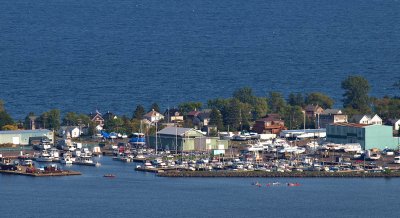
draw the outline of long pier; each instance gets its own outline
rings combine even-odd
[[[19,175],[35,177],[41,177],[60,176],[66,176],[81,175],[81,173],[76,171],[63,171],[45,172],[41,172],[29,173],[21,171],[1,170],[0,169],[0,173],[3,174]]]

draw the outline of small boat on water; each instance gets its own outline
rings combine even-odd
[[[290,187],[296,186],[300,186],[300,183],[288,183],[288,186],[292,186]]]
[[[106,174],[102,177],[113,178],[115,178],[117,176],[113,174]]]

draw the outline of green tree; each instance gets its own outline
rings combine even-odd
[[[318,105],[325,109],[329,108],[333,108],[332,107],[334,103],[334,100],[328,96],[323,94],[324,93],[316,92],[312,92],[314,93],[309,93],[306,97],[306,101],[305,99],[306,104],[309,104]]]
[[[252,105],[253,104],[255,100],[255,95],[254,97],[253,92],[251,88],[247,87],[243,87],[243,88],[238,89],[234,91],[233,96],[233,98],[235,98],[239,100],[239,101],[243,103],[247,103]]]
[[[231,129],[241,130],[244,129],[249,129],[250,125],[251,111],[251,105],[244,103],[240,102],[239,100],[234,98],[230,100],[230,103],[226,106],[224,112],[223,110],[223,115],[224,123],[227,127],[228,124]]]
[[[215,98],[217,99],[212,99],[207,101],[207,104],[209,108],[214,109],[214,108],[220,111],[223,111],[226,106],[230,103],[230,99]]]
[[[5,111],[0,111],[0,128],[2,128],[7,125],[13,125],[14,123],[14,122],[10,115]]]
[[[150,107],[150,110],[148,112],[152,111],[154,108],[154,111],[160,112],[161,111],[159,105],[157,103],[153,103]]]
[[[202,103],[200,102],[186,102],[179,104],[178,107],[180,111],[181,111],[184,116],[191,111],[196,110],[200,110],[202,106]]]
[[[0,99],[0,112],[6,111],[5,110],[4,104],[3,100]]]
[[[140,104],[138,105],[137,106],[133,114],[132,118],[137,119],[143,119],[143,117],[145,114],[145,108],[141,105]]]
[[[223,130],[223,118],[221,113],[218,109],[214,108],[213,108],[210,114],[210,119],[209,123],[210,125],[214,125],[216,126],[218,130]]]
[[[288,97],[288,104],[292,106],[298,106],[302,107],[305,106],[305,100],[302,94],[300,93],[290,93]]]
[[[253,120],[257,120],[258,119],[266,116],[268,111],[268,102],[266,98],[258,97],[256,97],[252,106],[252,115]]]
[[[43,128],[58,130],[60,127],[60,110],[56,109],[52,109],[52,110],[43,113],[38,119],[42,124]]]
[[[106,120],[104,124],[104,127],[107,131],[112,132],[116,132],[120,133],[122,132],[126,132],[126,130],[122,128],[124,123],[122,119],[123,118],[118,117],[115,118]]]
[[[364,78],[360,76],[350,76],[343,81],[342,80],[341,86],[343,90],[344,88],[345,93],[343,95],[343,107],[346,108],[352,108],[356,110],[361,113],[369,113],[371,110],[369,106],[370,102],[370,98],[368,94],[370,90],[370,86],[367,80]]]
[[[269,95],[268,100],[268,104],[269,108],[272,113],[284,114],[286,105],[285,99],[283,97],[281,93],[277,92],[270,92]]]
[[[301,129],[303,125],[304,121],[304,117],[302,109],[300,106],[286,106],[285,109],[283,116],[285,122],[285,126],[289,127],[289,129]]]
[[[4,126],[9,125],[13,125],[14,123],[13,119],[11,117],[6,111],[4,106],[4,102],[0,99],[0,129]]]

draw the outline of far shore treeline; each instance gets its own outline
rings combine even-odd
[[[249,130],[256,119],[264,118],[267,114],[279,114],[289,129],[298,129],[303,127],[303,108],[309,104],[318,105],[325,109],[332,108],[335,102],[329,95],[320,92],[306,93],[290,93],[286,99],[279,91],[268,92],[265,96],[255,96],[251,87],[244,87],[235,90],[230,98],[224,98],[208,99],[206,106],[199,102],[182,102],[176,107],[185,118],[190,111],[205,109],[211,109],[210,120],[210,125],[216,126],[219,131],[224,131]],[[377,113],[384,121],[393,118],[399,118],[400,108],[400,96],[397,92],[392,96],[385,96],[381,98],[370,97],[369,92],[371,88],[368,81],[361,76],[350,76],[341,82],[341,87],[344,91],[342,102],[344,113],[350,117],[356,114],[362,114]],[[13,120],[6,110],[3,101],[0,100],[0,130],[31,129],[30,118],[35,117],[36,124],[43,128],[58,130],[62,126],[76,126],[81,125],[89,128],[89,134],[95,134],[95,124],[91,122],[89,114],[80,114],[73,112],[66,112],[62,118],[60,109],[52,109],[37,115],[30,111],[24,120]],[[162,110],[157,103],[153,103],[147,110],[142,104],[132,108],[133,113],[130,115],[121,115],[105,120],[105,124],[104,128],[108,131],[113,131],[123,133],[139,132],[142,125],[140,121],[147,112],[153,110],[157,111],[163,114],[166,109]],[[311,118],[307,118],[306,123],[306,128],[315,128],[315,121]],[[184,119],[183,127],[194,127],[190,119]],[[142,131],[147,131],[148,134],[154,134],[155,128],[150,126],[144,130],[142,126]],[[400,91],[400,81],[393,84],[397,91]]]

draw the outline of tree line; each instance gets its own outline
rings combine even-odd
[[[179,112],[186,118],[190,111],[206,108],[211,109],[209,124],[217,126],[218,130],[249,130],[256,119],[264,118],[267,114],[279,114],[284,121],[286,126],[291,129],[299,129],[304,125],[303,110],[306,105],[318,105],[325,109],[332,108],[335,102],[330,96],[321,92],[303,93],[291,93],[285,98],[281,92],[272,91],[263,96],[256,96],[251,87],[244,87],[235,90],[230,98],[221,98],[209,99],[206,105],[200,102],[184,102],[179,104],[174,110]],[[379,98],[370,97],[369,94],[371,88],[368,81],[363,76],[352,75],[342,81],[341,87],[344,91],[342,100],[344,113],[350,116],[357,114],[368,114],[373,112],[379,114],[383,119],[398,118],[400,109],[400,96],[395,95],[394,97],[386,96]],[[95,123],[92,122],[90,116],[86,114],[80,114],[73,112],[67,112],[61,119],[61,111],[58,109],[52,109],[37,116],[31,111],[23,121],[14,121],[5,109],[3,101],[0,100],[0,130],[31,129],[31,119],[35,116],[35,122],[41,128],[53,129],[57,130],[62,126],[75,126],[82,125],[88,127],[90,135],[95,132]],[[104,128],[110,131],[123,132],[127,133],[141,131],[155,132],[154,126],[144,130],[144,126],[141,121],[146,113],[153,110],[162,113],[161,109],[157,103],[154,103],[146,110],[144,106],[139,104],[133,111],[131,116],[126,115],[109,117],[105,119],[105,124]],[[306,128],[315,128],[315,120],[312,118],[307,118],[306,123]],[[185,119],[183,127],[193,127],[193,123],[189,119]],[[395,90],[400,90],[400,81],[394,84]]]

